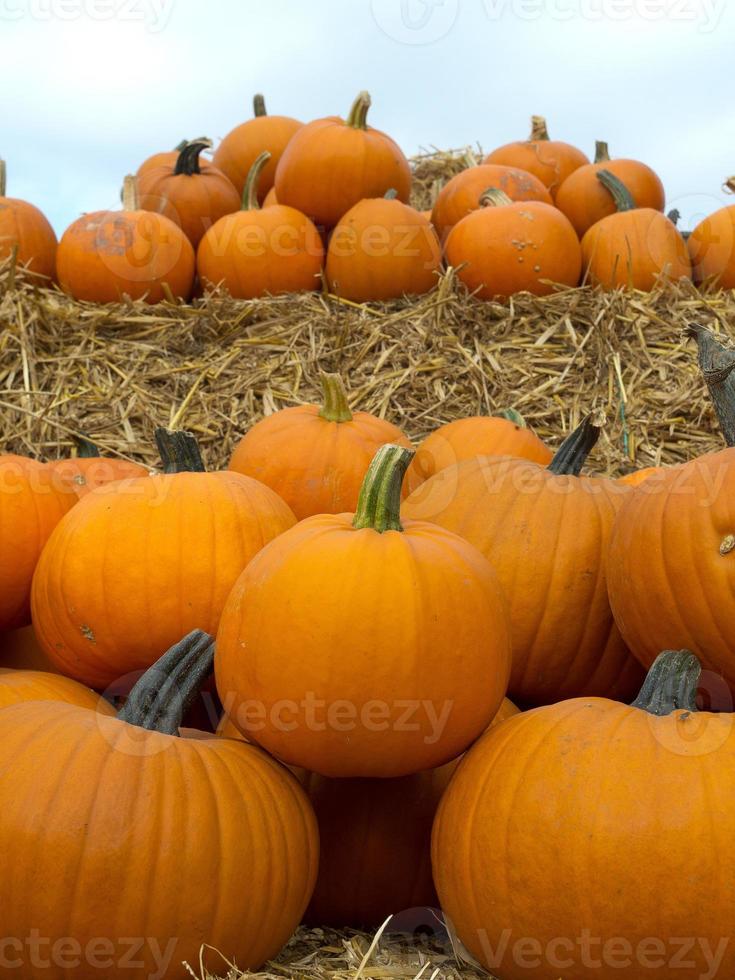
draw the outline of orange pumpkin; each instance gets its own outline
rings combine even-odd
[[[687,241],[688,248],[693,268],[694,281],[699,285],[711,282],[719,288],[726,289],[735,289],[735,204],[720,209],[702,220],[692,232]]]
[[[267,115],[264,97],[259,94],[254,97],[254,118],[236,127],[223,139],[214,155],[213,164],[226,174],[238,192],[242,196],[248,175],[257,158],[266,151],[271,155],[259,175],[256,196],[265,205],[266,194],[273,188],[276,170],[280,159],[293,136],[303,127],[303,123],[290,117]]]
[[[211,140],[199,139],[185,144],[174,162],[147,169],[139,180],[140,205],[142,209],[162,214],[174,221],[184,232],[195,249],[206,231],[220,218],[239,209],[241,204],[240,195],[226,175],[214,166],[200,167],[200,155],[203,150],[212,146]]]
[[[57,256],[57,273],[61,287],[76,299],[103,303],[118,302],[125,294],[132,299],[144,299],[149,303],[157,303],[171,295],[188,300],[192,292],[195,267],[194,251],[191,244],[179,227],[167,217],[140,209],[136,178],[128,175],[125,179],[122,211],[105,211],[83,215],[69,226],[60,240]]]
[[[77,439],[77,456],[50,462],[46,465],[64,488],[68,487],[76,496],[81,498],[94,490],[113,482],[147,476],[150,472],[144,465],[120,458],[103,458],[94,444],[85,439]]]
[[[243,732],[285,762],[327,776],[394,777],[438,766],[456,757],[484,730],[499,709],[507,683],[510,655],[506,606],[491,566],[469,543],[435,525],[419,521],[399,522],[401,482],[411,456],[409,449],[388,445],[379,449],[364,481],[356,514],[319,515],[305,520],[263,550],[245,569],[227,600],[217,637],[215,675],[222,706]],[[285,610],[289,628],[282,629]]]
[[[86,495],[70,512],[47,544],[33,580],[33,620],[38,640],[50,659],[66,674],[100,690],[129,673],[149,667],[175,636],[192,628],[216,630],[225,599],[243,568],[262,546],[295,523],[290,509],[273,491],[254,480],[229,471],[204,473],[194,441],[186,435],[157,432],[166,464],[166,474],[124,481]]]
[[[408,161],[396,143],[386,134],[367,125],[367,116],[371,103],[369,93],[363,92],[358,95],[346,120],[330,117],[314,121],[301,128],[289,143],[276,169],[275,186],[279,203],[292,206],[312,218],[318,225],[333,229],[348,210],[363,199],[381,197],[391,188],[395,189],[399,200],[408,202],[411,185],[411,173]]]
[[[409,441],[396,426],[369,413],[350,410],[343,383],[339,375],[322,373],[321,378],[324,399],[322,405],[310,404],[284,409],[264,418],[253,426],[236,446],[229,465],[231,469],[260,481],[273,489],[291,508],[299,520],[317,514],[355,511],[362,482],[376,450],[388,442],[410,447]]]
[[[533,174],[548,188],[553,199],[566,178],[579,168],[590,163],[588,157],[579,149],[568,143],[550,139],[545,118],[540,116],[533,116],[531,133],[529,140],[510,143],[500,147],[489,154],[484,162],[491,164],[497,164],[519,168]]]
[[[15,253],[17,262],[35,274],[52,281],[55,277],[56,265],[57,239],[52,227],[41,211],[30,203],[6,196],[6,162],[0,159],[0,262]]]
[[[197,255],[197,267],[201,281],[214,286],[222,284],[234,298],[246,299],[279,294],[319,289],[325,251],[317,229],[305,215],[291,207],[276,205],[259,209],[256,192],[259,176],[269,157],[265,152],[254,163],[247,181],[241,210],[220,219],[202,238]]]
[[[456,268],[458,277],[478,299],[506,298],[518,292],[526,291],[539,296],[554,292],[555,284],[577,286],[581,269],[581,248],[574,229],[562,213],[551,205],[539,202],[513,202],[501,191],[489,189],[481,196],[482,207],[463,218],[451,231],[445,245],[445,254],[448,264]]]
[[[590,695],[627,698],[640,682],[641,669],[626,647],[614,623],[607,595],[605,565],[615,515],[630,488],[603,478],[578,476],[584,461],[600,432],[589,417],[561,446],[548,468],[521,459],[483,457],[443,469],[405,500],[403,515],[410,520],[430,520],[465,538],[484,554],[496,571],[510,608],[513,662],[508,696],[525,705],[549,704],[567,697]]]
[[[0,669],[0,709],[19,703],[31,701],[58,701],[97,711],[105,715],[115,715],[114,710],[109,702],[96,693],[73,680],[53,673],[29,670]]]
[[[138,684],[118,717],[105,717],[80,706],[49,701],[19,704],[0,710],[0,847],[4,856],[0,892],[4,931],[11,936],[26,937],[31,923],[41,937],[42,967],[31,946],[7,947],[5,973],[14,977],[65,980],[70,976],[130,976],[132,980],[173,980],[183,974],[182,960],[218,971],[223,957],[244,970],[254,969],[275,955],[296,929],[312,892],[318,865],[318,833],[312,808],[295,778],[255,746],[213,737],[179,737],[185,706],[212,667],[212,639],[196,632],[170,650]],[[217,902],[202,886],[217,871]],[[243,906],[243,881],[248,881],[248,898]]]
[[[568,217],[580,238],[596,223],[616,211],[616,204],[609,192],[598,180],[598,175],[601,170],[609,171],[623,183],[631,195],[637,208],[650,208],[663,213],[665,202],[665,193],[660,178],[650,167],[638,161],[627,159],[610,159],[607,144],[599,142],[597,146],[597,153],[595,162],[575,170],[563,183],[556,196],[556,206]]]
[[[335,228],[330,238],[326,264],[326,275],[330,290],[341,297],[358,302],[387,300],[428,292],[436,283],[442,260],[440,244],[431,223],[419,212],[396,199],[394,191],[389,191],[384,198],[363,200],[350,209]]]
[[[484,164],[466,169],[449,180],[439,193],[432,212],[432,222],[443,242],[452,228],[467,215],[480,208],[482,195],[489,188],[495,188],[504,192],[513,201],[538,201],[551,204],[552,199],[548,191],[540,180],[529,172],[512,167],[495,164]]]

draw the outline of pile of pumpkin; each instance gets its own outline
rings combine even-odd
[[[426,293],[434,286],[444,266],[452,266],[473,295],[484,300],[525,291],[538,295],[584,283],[649,290],[659,281],[687,279],[728,288],[735,286],[735,206],[722,208],[702,221],[689,236],[676,230],[676,211],[666,217],[664,188],[657,174],[642,161],[610,158],[606,143],[598,142],[595,162],[571,144],[550,139],[544,119],[534,117],[531,138],[495,149],[482,164],[466,169],[443,186],[431,212],[419,212],[409,205],[413,172],[399,146],[386,134],[368,125],[369,94],[359,94],[346,120],[332,116],[304,125],[292,118],[267,115],[262,95],[255,98],[255,117],[226,135],[210,161],[200,156],[213,145],[205,138],[182,142],[175,151],[155,154],[124,182],[122,211],[85,213],[66,230],[58,244],[49,223],[33,205],[5,197],[4,174],[0,188],[0,256],[15,253],[18,260],[80,300],[115,302],[126,296],[154,301],[190,298],[218,285],[241,299],[322,289],[351,302],[379,301]]]
[[[5,949],[19,977],[67,978],[70,942],[91,977],[90,948],[106,943],[105,976],[179,977],[207,943],[241,968],[255,967],[276,953],[302,919],[319,924],[375,926],[394,911],[439,902],[468,950],[499,977],[587,977],[574,942],[583,934],[616,944],[616,963],[594,973],[605,980],[619,976],[620,950],[658,943],[660,968],[625,974],[669,976],[672,937],[701,937],[681,977],[704,976],[708,952],[730,938],[735,865],[729,848],[735,786],[735,738],[731,714],[696,710],[700,659],[710,672],[704,692],[716,708],[730,707],[735,684],[734,595],[735,567],[735,448],[618,480],[581,473],[603,423],[592,414],[552,452],[517,416],[467,418],[442,426],[415,451],[395,425],[351,408],[338,375],[323,375],[324,404],[284,409],[251,427],[224,471],[206,472],[190,433],[157,431],[163,474],[97,456],[89,443],[76,458],[45,464],[19,456],[0,456],[0,661],[16,665],[0,674],[0,901]],[[735,357],[699,328],[700,360],[728,442],[735,443]],[[29,934],[66,944],[66,960],[36,973],[25,957]],[[224,711],[213,734],[191,713],[198,692],[214,686]],[[137,970],[117,969],[122,937],[142,937]],[[735,971],[735,946],[719,956],[724,978]],[[541,965],[529,970],[529,941]],[[171,952],[164,970],[155,955]]]

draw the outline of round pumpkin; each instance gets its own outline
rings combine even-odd
[[[500,707],[507,684],[510,654],[506,605],[490,564],[472,546],[457,536],[424,521],[399,522],[401,483],[412,451],[391,445],[379,449],[364,481],[356,514],[319,515],[305,520],[262,551],[243,572],[228,599],[217,636],[215,678],[224,709],[247,736],[284,761],[326,776],[399,777],[440,765],[456,757],[485,729]]]
[[[568,697],[595,695],[627,699],[639,684],[642,672],[615,627],[606,588],[605,564],[615,516],[629,488],[608,479],[577,475],[600,430],[589,417],[564,442],[547,468],[526,460],[503,457],[482,457],[450,466],[426,481],[404,502],[403,514],[407,519],[431,521],[459,535],[479,549],[493,565],[510,607],[513,658],[508,696],[522,705],[548,704]]]
[[[395,189],[399,201],[408,202],[411,186],[411,173],[408,161],[396,143],[384,133],[367,125],[367,116],[371,101],[368,93],[360,92],[347,119],[332,117],[316,120],[302,127],[290,141],[277,167],[275,179],[276,192],[279,203],[293,207],[306,214],[320,226],[332,229],[353,206],[363,199],[381,197],[391,188]]]
[[[185,434],[168,435],[158,430],[169,472],[113,484],[84,496],[59,525],[44,551],[33,581],[33,621],[40,644],[52,661],[66,674],[100,690],[129,673],[149,667],[175,636],[195,627],[216,631],[224,601],[243,568],[264,544],[293,525],[294,517],[287,505],[267,487],[247,477],[229,471],[205,473],[199,459],[188,460],[189,444]]]
[[[687,241],[695,282],[700,285],[711,282],[719,288],[726,289],[735,289],[735,204],[720,209],[703,219],[692,232]]]
[[[507,298],[516,293],[525,291],[538,295],[547,295],[553,292],[556,285],[576,286],[579,281],[582,261],[580,244],[573,228],[563,214],[551,205],[540,202],[513,202],[501,191],[489,189],[481,196],[482,207],[463,218],[451,231],[445,245],[446,262],[457,269],[457,276],[478,299]]]
[[[735,827],[731,802],[735,788],[735,729],[732,716],[697,711],[695,703],[699,665],[687,651],[663,653],[632,706],[600,698],[574,699],[516,716],[486,734],[468,753],[440,803],[432,843],[434,877],[442,908],[465,946],[492,974],[507,980],[587,980],[592,976],[600,980],[729,977],[735,973],[735,946],[731,943],[735,869],[728,842]]]
[[[77,456],[53,461],[46,464],[53,474],[63,487],[67,487],[79,498],[100,487],[121,480],[143,477],[149,475],[148,469],[141,464],[119,458],[106,458],[101,456],[96,446],[87,439],[77,439]]]
[[[259,94],[254,97],[254,118],[237,126],[221,141],[214,155],[213,164],[226,174],[242,197],[248,174],[256,159],[264,152],[270,153],[266,166],[260,171],[257,188],[257,198],[265,205],[265,197],[273,187],[278,163],[293,136],[303,127],[303,123],[290,117],[282,116],[269,116],[266,111],[265,99]]]
[[[314,290],[320,287],[324,253],[323,245],[317,229],[305,215],[291,207],[276,205],[259,209],[256,192],[260,172],[268,160],[268,154],[264,152],[254,163],[247,181],[241,210],[222,218],[206,232],[200,243],[197,256],[197,266],[200,279],[211,286],[223,285],[234,298],[247,299],[279,294]]]
[[[62,236],[57,253],[57,271],[59,282],[64,290],[76,299],[104,303],[119,302],[124,295],[154,304],[170,297],[188,299],[192,292],[195,268],[194,249],[178,225],[163,215],[140,209],[136,177],[128,176],[125,180],[122,211],[105,211],[83,215],[69,226]]]
[[[588,157],[579,149],[568,143],[550,139],[545,118],[533,115],[531,135],[528,140],[515,142],[499,147],[487,156],[485,163],[502,165],[519,168],[533,174],[547,187],[553,199],[566,178],[579,168],[590,163]]]
[[[96,693],[73,680],[59,675],[40,671],[5,669],[0,669],[0,709],[19,703],[31,701],[58,701],[97,711],[105,715],[114,715],[114,710],[109,702]]]
[[[482,195],[489,188],[500,190],[513,201],[538,201],[551,204],[552,199],[548,191],[539,179],[525,170],[496,164],[485,164],[467,168],[449,180],[439,193],[432,212],[432,222],[443,242],[452,228],[467,215],[480,208]]]
[[[310,404],[283,409],[261,420],[251,428],[236,446],[229,464],[230,469],[258,480],[270,487],[284,499],[299,520],[317,514],[351,512],[356,508],[361,485],[375,452],[383,445],[390,443],[410,447],[409,441],[396,426],[367,412],[351,411],[340,375],[322,373],[323,405]]]
[[[147,169],[139,180],[140,208],[164,215],[180,226],[195,249],[207,230],[224,215],[237,211],[241,205],[240,195],[226,175],[214,166],[200,167],[200,155],[203,150],[212,146],[212,141],[204,138],[186,143],[174,162]]]
[[[56,265],[57,239],[52,227],[42,212],[33,205],[25,201],[6,196],[6,162],[0,159],[0,262],[15,253],[17,263],[25,267],[32,273],[51,281],[55,278]]]
[[[294,777],[254,746],[214,737],[178,737],[185,705],[212,666],[212,639],[197,632],[175,646],[135,688],[119,717],[106,717],[79,706],[48,701],[20,704],[0,710],[0,847],[4,856],[0,893],[4,932],[13,937],[27,937],[31,925],[48,945],[39,947],[47,962],[37,969],[32,945],[4,943],[11,976],[66,980],[70,976],[128,976],[133,980],[181,978],[183,961],[220,971],[224,959],[247,971],[274,956],[296,929],[312,892],[318,863],[318,834],[313,811]],[[215,868],[217,900],[213,901],[210,886]],[[243,882],[249,894],[243,903]]]

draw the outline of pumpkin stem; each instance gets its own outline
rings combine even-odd
[[[76,448],[78,458],[99,458],[101,455],[97,446],[90,440],[83,436],[75,436],[73,437]]]
[[[244,186],[242,202],[242,210],[246,211],[251,210],[260,210],[260,205],[258,199],[258,191],[260,176],[264,167],[271,158],[270,152],[264,151],[256,158],[251,167]]]
[[[118,713],[118,719],[134,726],[168,735],[178,735],[184,716],[196,698],[203,684],[211,673],[214,659],[214,638],[201,630],[194,630],[165,653],[135,684],[124,706]]]
[[[564,475],[579,476],[589,454],[596,444],[599,438],[604,419],[600,413],[594,413],[587,416],[573,432],[567,436],[558,449],[547,468],[551,472],[557,475]]]
[[[185,139],[183,139],[173,148],[175,153],[176,152],[180,153],[187,145],[189,141]]]
[[[595,163],[610,162],[610,156],[608,143],[604,141],[596,141],[595,148]]]
[[[681,217],[681,213],[678,209],[674,208],[668,212],[667,217],[676,227],[678,227],[678,223]]]
[[[485,190],[479,198],[480,207],[497,206],[505,206],[513,203],[511,198],[505,192],[498,188],[489,187]]]
[[[122,197],[122,203],[123,211],[130,212],[140,210],[138,182],[135,175],[127,175],[124,179]]]
[[[189,176],[195,175],[201,173],[200,163],[199,159],[201,152],[206,149],[211,149],[213,145],[212,141],[205,137],[185,143],[179,154],[174,170],[174,175],[179,175],[183,174]]]
[[[6,197],[7,180],[7,169],[5,160],[0,159],[0,197]]]
[[[155,430],[155,439],[163,465],[164,473],[171,474],[186,472],[205,472],[197,440],[192,433],[181,430],[170,430],[160,427]]]
[[[398,196],[398,192],[395,188],[391,188],[385,193],[384,198],[386,200],[396,200]]]
[[[369,528],[381,533],[391,530],[403,531],[400,519],[401,492],[405,472],[414,454],[414,450],[391,444],[386,444],[378,449],[371,463],[362,485],[352,526],[357,529]]]
[[[322,385],[324,399],[322,408],[319,413],[320,417],[332,422],[348,422],[352,420],[353,416],[350,410],[344,384],[340,374],[320,372],[320,378]]]
[[[632,705],[656,716],[666,716],[678,709],[696,712],[696,697],[701,671],[700,661],[689,650],[664,651],[657,657],[646,678],[640,693]]]
[[[260,93],[256,93],[253,98],[253,110],[255,118],[263,117],[267,115],[266,105],[264,95]]]
[[[521,428],[528,428],[525,420],[521,413],[514,409],[509,408],[497,412],[496,417],[508,420],[518,427]]]
[[[609,191],[613,198],[618,212],[626,212],[636,209],[636,204],[630,192],[623,182],[608,170],[600,170],[597,174],[598,181]]]
[[[547,141],[550,139],[548,131],[546,118],[542,116],[532,115],[531,120],[532,126],[530,138],[531,141]]]
[[[735,447],[735,359],[735,351],[725,348],[710,330],[699,324],[693,323],[686,328],[686,334],[697,341],[699,368],[708,388],[722,434],[728,447]]]
[[[356,129],[367,130],[367,117],[371,104],[371,97],[367,91],[363,91],[359,93],[352,106],[346,121],[346,125]]]
[[[728,193],[735,194],[735,176],[726,179],[723,185],[723,189]]]

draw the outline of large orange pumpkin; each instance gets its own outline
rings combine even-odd
[[[716,211],[702,220],[694,229],[688,239],[687,243],[693,267],[694,280],[698,285],[712,281],[718,288],[729,289],[735,288],[735,205],[730,205]]]
[[[306,519],[262,551],[243,572],[227,602],[218,632],[215,672],[218,691],[226,712],[245,734],[284,761],[327,776],[401,776],[443,764],[459,755],[492,721],[505,693],[511,657],[505,603],[491,566],[473,547],[456,535],[423,521],[399,521],[401,482],[412,451],[390,444],[379,449],[366,477],[355,514],[321,515]]]
[[[86,495],[70,512],[47,544],[33,580],[33,620],[40,645],[65,674],[100,689],[129,673],[148,667],[175,636],[195,627],[215,632],[226,597],[243,568],[262,546],[295,523],[290,509],[272,490],[254,480],[229,471],[208,473],[191,471],[202,462],[185,460],[190,444],[184,434],[168,435],[158,430],[167,462],[168,473],[116,483]]]
[[[15,253],[16,262],[28,268],[32,273],[50,280],[55,279],[56,265],[57,239],[51,225],[40,210],[28,202],[6,196],[6,162],[0,159],[0,262]]]
[[[106,717],[82,707],[50,701],[20,704],[0,710],[0,848],[4,856],[0,890],[4,934],[19,940],[4,941],[4,975],[25,979],[67,980],[68,976],[128,976],[133,980],[173,980],[184,974],[183,961],[220,971],[223,957],[244,970],[255,969],[278,952],[296,928],[312,892],[318,864],[318,834],[313,811],[294,777],[256,747],[235,741],[204,736],[178,737],[185,705],[211,669],[212,639],[197,632],[176,645],[136,687],[118,717]],[[31,929],[41,938],[40,953],[22,939]],[[216,873],[217,901],[213,900],[210,887]]]
[[[688,651],[663,653],[632,706],[597,698],[580,698],[522,714],[491,730],[467,755],[439,805],[432,841],[434,878],[443,909],[466,947],[492,974],[507,980],[590,980],[648,980],[727,978],[735,976],[735,950],[731,911],[735,898],[735,862],[730,844],[735,828],[732,800],[735,793],[735,728],[732,715],[697,712],[695,704],[699,666]]]
[[[489,164],[497,164],[519,168],[533,174],[548,188],[553,198],[564,181],[571,173],[590,162],[587,156],[579,149],[568,143],[550,139],[545,118],[533,115],[530,139],[504,145],[490,153],[484,161]]]
[[[509,696],[525,705],[547,704],[569,697],[592,694],[627,699],[640,681],[641,669],[626,647],[614,623],[606,588],[605,563],[615,515],[629,488],[608,479],[577,475],[600,430],[589,417],[561,446],[548,468],[521,459],[482,457],[445,468],[423,484],[405,501],[403,513],[407,519],[432,521],[461,536],[477,547],[493,565],[510,606],[513,658]]]
[[[194,249],[178,225],[165,216],[140,209],[136,177],[128,176],[125,180],[122,211],[104,211],[83,215],[69,226],[62,236],[57,253],[57,270],[60,286],[76,299],[104,303],[117,302],[125,295],[154,304],[170,296],[188,299],[192,292],[195,268]]]
[[[346,120],[330,117],[313,121],[299,130],[289,143],[276,169],[275,186],[279,203],[291,206],[308,215],[320,226],[332,229],[348,210],[363,199],[381,197],[391,188],[395,189],[399,200],[408,202],[411,185],[411,173],[408,161],[396,143],[384,133],[367,125],[367,116],[371,103],[369,93],[363,92],[358,95]]]
[[[47,465],[63,488],[68,486],[77,497],[81,497],[98,488],[117,481],[147,476],[149,472],[145,466],[126,459],[101,456],[96,446],[87,439],[77,439],[77,456],[50,461]]]
[[[369,413],[350,410],[343,383],[339,375],[322,373],[323,405],[310,404],[284,409],[264,418],[253,426],[236,446],[229,465],[231,469],[257,479],[273,489],[287,502],[299,520],[317,514],[355,511],[361,485],[373,456],[380,446],[390,443],[411,447],[409,441],[396,426]]]
[[[0,709],[14,704],[32,701],[58,701],[95,710],[107,716],[115,713],[110,703],[88,688],[71,679],[57,674],[31,670],[0,669]]]

